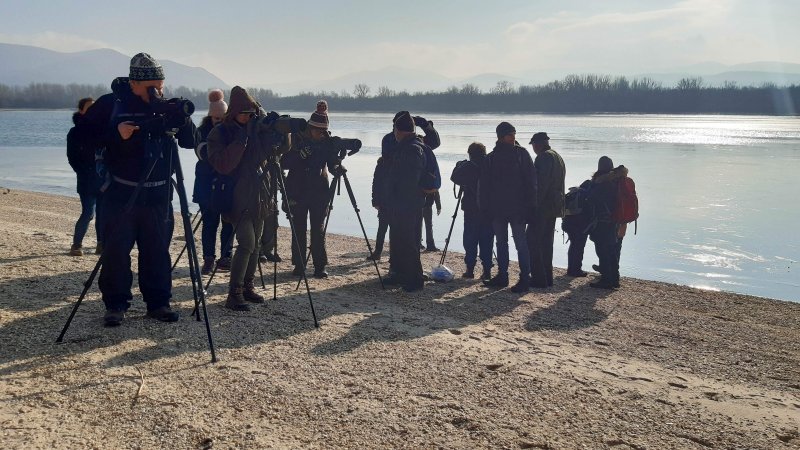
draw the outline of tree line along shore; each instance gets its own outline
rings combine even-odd
[[[308,92],[285,96],[268,89],[248,87],[249,92],[271,110],[304,110],[309,103],[321,98],[336,101],[337,111],[392,112],[403,110],[449,113],[635,113],[797,115],[796,105],[800,103],[800,85],[779,86],[769,83],[758,86],[740,86],[730,81],[721,86],[707,86],[700,77],[682,79],[674,86],[667,86],[648,78],[628,78],[603,75],[569,75],[563,79],[540,85],[516,85],[502,81],[486,92],[471,84],[453,86],[443,91],[412,92],[394,90],[384,86],[372,86],[362,83],[356,84],[352,90]],[[0,108],[43,109],[74,108],[77,99],[85,97],[98,97],[110,91],[110,87],[105,85],[33,83],[26,86],[12,86],[0,84]],[[168,86],[165,95],[169,97],[183,97],[193,101],[198,108],[207,108],[207,90]]]

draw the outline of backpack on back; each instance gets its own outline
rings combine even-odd
[[[424,151],[425,159],[426,161],[422,176],[420,179],[419,185],[422,190],[427,193],[432,193],[437,191],[440,189],[442,180],[437,160],[433,150],[427,145],[420,143]]]
[[[625,224],[636,221],[639,215],[639,211],[638,198],[636,193],[634,181],[628,177],[624,177],[619,180],[617,186],[617,198],[615,207],[611,217],[614,222],[621,224]]]

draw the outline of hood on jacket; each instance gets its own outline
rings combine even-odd
[[[628,176],[628,169],[623,165],[621,165],[608,172],[601,174],[595,173],[592,178],[592,183],[597,184],[618,180],[624,178]]]
[[[118,98],[131,93],[128,77],[118,77],[113,80],[111,84],[111,90]]]

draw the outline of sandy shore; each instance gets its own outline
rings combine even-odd
[[[102,328],[103,307],[95,284],[61,346],[53,343],[97,258],[66,256],[79,206],[77,199],[2,189],[0,197],[0,439],[3,448],[530,448],[800,448],[800,304],[624,278],[622,289],[611,293],[588,288],[589,279],[569,279],[559,269],[554,288],[520,297],[506,290],[491,292],[473,280],[427,285],[423,292],[411,295],[396,288],[381,289],[361,239],[329,236],[330,279],[309,281],[321,327],[314,328],[305,291],[295,291],[288,262],[278,266],[278,298],[243,314],[222,309],[228,276],[218,276],[210,287],[208,312],[220,362],[211,365],[204,326],[189,317],[193,301],[185,261],[175,272],[174,304],[184,315],[178,324],[164,324],[144,318],[144,305],[135,289],[135,304],[121,328]],[[447,263],[459,274],[463,269],[462,255],[452,254]],[[281,255],[289,255],[288,231],[281,230]],[[424,255],[424,267],[432,268],[439,255]],[[175,241],[171,250],[177,256],[183,241]],[[84,246],[94,250],[91,230]]]

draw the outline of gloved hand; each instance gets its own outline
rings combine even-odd
[[[351,156],[359,151],[362,146],[362,142],[358,139],[353,139],[353,145],[349,152],[348,151],[347,156]]]
[[[423,129],[428,127],[429,123],[426,119],[420,116],[414,116],[413,118],[415,125]]]
[[[304,146],[306,147],[301,147],[299,150],[300,157],[303,159],[307,159],[312,153],[311,147],[309,146]]]

